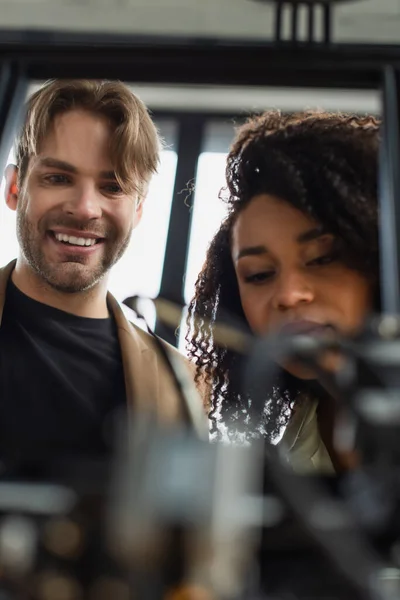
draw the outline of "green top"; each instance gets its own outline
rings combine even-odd
[[[317,416],[317,412],[318,401],[304,398],[296,408],[292,416],[278,445],[283,455],[296,472],[306,474],[316,474],[327,475],[335,473],[329,454],[321,438],[318,427]]]

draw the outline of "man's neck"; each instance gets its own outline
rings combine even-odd
[[[106,298],[107,296],[107,280],[105,278],[91,289],[85,292],[73,293],[64,293],[53,288],[31,270],[29,266],[24,264],[18,259],[14,270],[12,273],[11,278],[15,286],[23,293],[34,300],[77,316],[91,318],[107,318],[109,315]]]

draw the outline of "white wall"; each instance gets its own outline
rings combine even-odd
[[[304,89],[300,88],[247,87],[179,85],[145,85],[138,83],[132,83],[131,88],[152,110],[207,111],[242,114],[246,111],[253,112],[276,108],[286,111],[302,110],[308,108],[315,108],[336,111],[379,114],[381,110],[380,103],[380,93],[376,91],[334,89],[330,90],[311,88]]]
[[[41,29],[46,28],[67,31],[129,33],[193,36],[213,36],[269,39],[273,31],[273,10],[271,5],[249,0],[0,0],[1,28]],[[334,29],[334,40],[345,41],[392,43],[400,42],[400,0],[353,0],[353,2],[341,5],[335,10]]]

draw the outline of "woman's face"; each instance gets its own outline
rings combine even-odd
[[[345,266],[337,257],[335,240],[332,235],[323,232],[318,223],[286,202],[272,196],[264,194],[255,197],[239,215],[233,228],[231,253],[236,273],[243,310],[250,327],[257,334],[281,333],[286,334],[306,334],[318,336],[328,336],[335,332],[345,336],[357,333],[361,328],[366,317],[372,306],[372,292],[371,285],[365,276]],[[310,377],[309,373],[299,366],[291,368],[286,368],[298,377]]]

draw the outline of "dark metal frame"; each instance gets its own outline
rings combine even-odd
[[[379,181],[380,201],[380,238],[381,260],[381,287],[382,311],[391,314],[400,314],[400,161],[400,139],[399,134],[400,120],[399,111],[400,103],[399,70],[392,65],[388,65],[385,69],[383,75],[383,123],[382,140],[380,156],[380,177]]]
[[[164,262],[164,267],[161,280],[160,295],[165,298],[183,306],[183,284],[189,240],[191,219],[192,192],[191,188],[195,180],[198,157],[202,150],[203,133],[206,120],[197,115],[180,115],[178,123],[178,132],[177,151],[178,157],[171,212]]]
[[[188,250],[190,238],[193,196],[191,188],[195,181],[198,158],[202,150],[203,135],[206,119],[196,115],[180,115],[178,122],[177,151],[178,157],[168,233],[159,295],[181,306],[184,305],[183,292]],[[167,328],[159,322],[156,322],[155,331],[170,343],[176,346],[177,340],[175,332]]]
[[[400,289],[399,278],[400,248],[399,241],[400,213],[398,202],[400,197],[399,160],[399,90],[400,46],[332,44],[278,44],[237,40],[216,40],[161,39],[152,37],[73,36],[44,33],[0,32],[0,140],[4,145],[18,120],[24,88],[29,80],[41,80],[49,78],[113,78],[144,83],[159,83],[310,87],[361,89],[381,89],[383,93],[383,130],[381,182],[382,222],[382,308],[384,312],[400,313]],[[161,292],[173,299],[182,301],[183,276],[191,215],[182,209],[181,197],[172,206],[170,235],[168,240],[165,265],[178,264],[177,270],[166,266],[162,280]],[[196,157],[200,148],[203,124],[188,114],[179,135],[179,158],[174,197],[194,178]],[[174,242],[179,234],[184,241],[177,252]],[[182,144],[188,149],[192,143],[191,158],[182,151]],[[188,130],[193,126],[197,132],[195,140]]]
[[[42,41],[38,35],[33,42],[25,42],[23,36],[20,42],[2,41],[2,34],[0,30],[0,62],[9,61],[17,68],[24,68],[29,79],[40,80],[51,78],[116,78],[128,81],[159,83],[274,86],[290,86],[359,89],[375,89],[380,87],[384,66],[400,64],[400,46],[386,45],[332,44],[325,45],[280,43],[276,45],[266,41],[248,42],[241,40],[228,40],[206,39],[202,40],[146,38],[136,37],[130,39],[106,37],[102,41],[96,36],[70,36],[68,41],[53,36],[50,41]]]
[[[323,36],[320,43],[327,44],[331,43],[332,15],[332,10],[331,3],[324,0],[303,0],[294,1],[288,0],[275,0],[276,4],[275,19],[275,41],[280,43],[283,39],[283,11],[286,9],[290,11],[291,34],[290,40],[293,44],[299,41],[298,22],[299,9],[302,7],[306,8],[308,17],[307,24],[307,41],[310,43],[318,41],[315,39],[316,27],[315,27],[318,17],[317,9],[320,8],[322,13]]]

